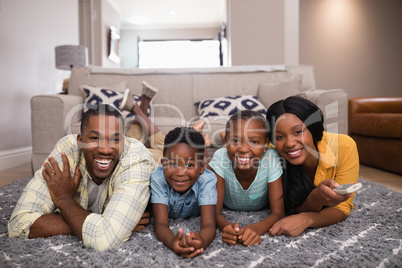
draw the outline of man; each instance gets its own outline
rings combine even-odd
[[[9,236],[31,238],[73,234],[77,235],[83,242],[85,246],[101,251],[113,248],[119,248],[129,237],[132,231],[144,229],[143,225],[149,223],[149,215],[145,214],[145,218],[141,218],[147,206],[150,195],[149,182],[151,173],[156,166],[152,156],[144,146],[138,141],[124,136],[124,121],[119,111],[108,105],[100,105],[84,113],[81,125],[81,134],[75,135],[69,135],[61,139],[56,145],[42,169],[36,172],[33,179],[29,182],[15,208],[8,225]]]

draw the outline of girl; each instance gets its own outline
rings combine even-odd
[[[286,209],[297,214],[289,216],[277,222],[268,233],[272,235],[280,235],[299,236],[307,227],[321,227],[331,225],[344,220],[349,214],[352,207],[353,194],[340,195],[331,190],[341,184],[356,183],[358,179],[359,169],[359,159],[355,142],[347,135],[324,132],[322,111],[313,103],[301,97],[293,96],[270,105],[266,115],[269,125],[269,137],[273,136],[272,139],[279,154],[286,159],[284,170],[284,197]]]
[[[216,151],[209,165],[217,177],[217,191],[218,197],[216,209],[216,220],[218,228],[222,231],[222,241],[230,245],[240,243],[246,246],[260,244],[261,240],[260,236],[267,232],[277,221],[284,217],[284,209],[282,183],[282,166],[277,152],[273,149],[268,148],[269,143],[266,120],[259,113],[245,110],[234,114],[226,124],[225,147]],[[233,210],[261,210],[269,205],[272,213],[261,221],[241,227],[237,222],[228,222],[222,214],[223,205]]]

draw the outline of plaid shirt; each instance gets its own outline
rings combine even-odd
[[[156,166],[152,156],[146,148],[137,140],[125,137],[124,144],[124,150],[114,171],[110,177],[104,181],[105,185],[99,201],[99,210],[101,214],[92,213],[85,218],[82,231],[84,245],[101,251],[113,248],[119,248],[129,237],[146,209],[150,195],[150,175]],[[47,185],[42,175],[42,169],[39,169],[25,188],[13,212],[8,224],[9,237],[28,237],[31,225],[42,215],[54,213],[57,209],[50,196]],[[77,164],[82,174],[82,178],[74,198],[84,209],[88,209],[88,185],[89,175],[86,169],[84,155],[77,145],[77,135],[68,135],[58,142],[50,155],[57,161],[62,171],[62,165],[61,151],[67,154],[69,160],[71,177],[73,177]]]

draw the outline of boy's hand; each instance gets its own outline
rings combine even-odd
[[[173,238],[173,239],[171,247],[174,252],[178,255],[185,258],[193,258],[197,256],[203,252],[203,249],[199,249],[195,250],[194,247],[188,246],[180,246],[186,243],[185,241],[180,241],[184,239],[183,234],[183,230],[181,227],[178,232]]]
[[[194,232],[189,232],[191,233],[186,233],[186,235],[182,237],[182,238],[180,241],[180,246],[183,247],[193,247],[195,250],[200,249],[204,250],[201,247],[203,243],[203,240],[201,236],[198,233]]]
[[[238,235],[238,242],[242,244],[247,247],[249,246],[261,244],[261,238],[259,234],[254,230],[252,228],[246,227],[244,227],[240,229],[242,233],[239,237]]]
[[[239,237],[242,233],[242,232],[238,223],[236,222],[235,222],[225,226],[222,230],[222,241],[227,244],[232,245],[236,245],[238,241],[238,235]]]
[[[148,212],[144,212],[144,213],[141,218],[137,225],[134,229],[133,232],[135,232],[140,231],[145,229],[146,227],[150,222],[150,213]]]

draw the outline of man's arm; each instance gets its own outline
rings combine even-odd
[[[49,192],[52,199],[57,208],[61,211],[62,216],[73,233],[75,233],[82,241],[82,227],[85,220],[89,213],[74,200],[74,196],[78,188],[81,176],[78,166],[76,168],[74,179],[71,179],[69,162],[66,153],[61,153],[63,164],[63,171],[61,171],[57,162],[52,157],[48,158],[49,163],[45,163],[42,171],[42,175],[46,182],[49,189]],[[43,224],[49,225],[48,221]],[[36,224],[39,225],[42,221]]]
[[[44,237],[62,234],[73,233],[65,228],[66,221],[65,223],[60,215],[51,215],[57,209],[52,200],[47,186],[42,174],[42,169],[35,172],[33,179],[28,183],[15,207],[8,223],[8,232],[10,237],[20,237],[24,238],[33,237]],[[74,147],[74,143],[76,139],[74,135],[68,135],[60,140],[55,146],[50,156],[59,157],[62,151],[68,152],[69,156],[75,159],[78,155],[78,147]],[[32,230],[35,232],[31,235]],[[33,230],[29,229],[33,226]]]
[[[41,238],[48,237],[56,235],[72,235],[74,234],[67,223],[61,215],[57,214],[44,214],[37,219],[31,226],[28,238]]]

